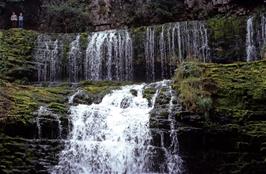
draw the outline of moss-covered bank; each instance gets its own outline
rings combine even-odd
[[[123,85],[128,84],[128,82],[120,83],[122,82],[95,82],[85,81],[74,87],[70,84],[61,84],[56,86],[50,87],[31,86],[25,85],[19,85],[3,81],[2,80],[0,87],[0,131],[5,131],[6,128],[18,125],[23,129],[23,128],[27,129],[35,124],[37,115],[36,113],[41,106],[45,106],[56,114],[58,114],[62,119],[66,119],[69,108],[69,97],[75,93],[76,93],[78,89],[83,92],[78,95],[76,95],[73,101],[75,105],[75,103],[83,103],[88,104],[95,103],[99,103],[105,95],[113,90],[118,88]],[[8,134],[9,132],[5,132]]]
[[[11,30],[7,30],[0,32],[0,73],[2,78],[4,78],[8,79],[12,81],[19,80],[27,81],[28,79],[32,74],[34,64],[32,61],[32,52],[37,35],[37,33],[33,31],[28,30],[14,29],[9,29]]]
[[[225,65],[217,64],[204,64],[192,62],[185,63],[179,66],[174,85],[175,88],[180,95],[181,103],[187,109],[176,117],[181,125],[178,131],[181,149],[181,152],[186,160],[188,168],[193,173],[199,173],[195,171],[205,171],[203,173],[214,173],[261,174],[266,171],[266,165],[265,161],[266,153],[265,149],[266,139],[266,77],[266,61],[259,61],[250,63],[238,63]]]

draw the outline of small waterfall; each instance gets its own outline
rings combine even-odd
[[[254,30],[253,21],[254,17],[250,17],[247,21],[247,29],[246,44],[246,48],[247,60],[248,62],[256,60],[257,58],[256,48],[255,43]]]
[[[86,52],[86,56],[84,64],[85,71],[84,72],[86,81],[87,80],[132,80],[133,76],[133,67],[132,63],[133,55],[133,51],[132,40],[128,31],[123,30],[119,31],[112,31],[98,32],[93,34],[89,37],[89,41],[88,46]]]
[[[68,102],[69,104],[73,104],[74,102],[75,97],[79,95],[82,91],[83,90],[78,90],[78,91],[73,94],[73,95],[69,97],[69,101]]]
[[[266,17],[263,15],[261,18],[261,34],[262,38],[261,36],[262,40],[262,47],[265,47],[266,43]]]
[[[60,58],[59,51],[59,45],[58,40],[52,41],[49,36],[43,35],[39,35],[37,39],[37,42],[34,54],[34,58],[36,62],[36,68],[38,72],[38,82],[53,82],[57,81],[60,75],[61,70],[60,67],[60,63],[59,56]]]
[[[179,155],[179,147],[178,138],[176,130],[177,130],[176,116],[175,112],[180,112],[182,109],[181,104],[176,101],[178,101],[177,96],[178,95],[174,95],[175,92],[169,84],[169,91],[171,96],[171,100],[170,100],[168,113],[169,113],[168,119],[170,123],[170,137],[171,143],[170,141],[170,146],[167,151],[167,168],[170,174],[178,174],[182,173],[182,168],[183,170],[182,164],[183,166],[183,161]]]
[[[50,135],[50,137],[52,137],[60,139],[62,138],[62,124],[60,119],[58,115],[53,113],[53,112],[48,109],[47,107],[41,106],[38,111],[37,113],[36,122],[37,127],[38,131],[38,137],[39,139],[46,138],[48,138],[44,136],[45,132],[47,135],[47,130],[44,132],[43,133],[42,122],[46,121],[44,122],[50,121],[51,123],[55,121],[57,124],[57,128],[56,133],[57,131],[56,135]]]
[[[161,78],[166,78],[167,65],[168,61],[167,60],[166,48],[165,39],[165,26],[162,26],[162,30],[160,34],[159,45],[160,51],[160,55],[161,71]]]
[[[145,48],[146,70],[146,79],[150,81],[156,79],[155,74],[157,74],[154,69],[155,69],[155,62],[160,62],[161,65],[160,68],[160,76],[161,79],[168,78],[173,75],[176,64],[177,63],[189,58],[194,58],[199,59],[204,62],[208,61],[209,55],[208,37],[207,28],[204,22],[198,21],[192,21],[190,22],[182,22],[172,23],[156,26],[148,27],[146,33]]]
[[[145,46],[145,51],[146,69],[146,76],[148,81],[155,81],[155,49],[155,34],[154,27],[147,27],[146,35]]]
[[[78,82],[80,76],[80,70],[83,68],[80,65],[81,59],[82,54],[80,46],[80,35],[77,35],[76,39],[70,44],[70,50],[68,56],[68,71],[69,81],[72,82]]]
[[[41,139],[42,137],[42,133],[41,122],[40,124],[41,120],[41,117],[45,111],[45,108],[42,106],[41,106],[38,111],[38,115],[37,116],[36,121],[38,132],[38,138]]]
[[[154,108],[151,112],[151,115],[154,111],[156,114],[149,120],[153,123],[155,119],[158,125],[163,124],[163,128],[160,128],[151,126],[151,135],[156,138],[156,142],[152,141],[150,151],[153,152],[153,159],[161,159],[152,164],[152,167],[150,167],[151,171],[155,172],[154,170],[154,166],[158,168],[160,173],[180,174],[184,172],[183,165],[183,161],[179,154],[179,147],[177,131],[178,125],[176,119],[176,114],[182,111],[182,107],[177,96],[176,91],[172,89],[170,80],[164,80],[164,81],[153,83],[147,86],[147,88],[153,88],[158,90],[155,95]],[[160,101],[159,103],[160,98],[169,98],[169,103],[164,104],[163,108],[160,108]],[[164,113],[162,117],[160,112]],[[168,116],[165,116],[165,113],[168,113]]]

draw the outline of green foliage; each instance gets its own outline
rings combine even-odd
[[[210,39],[210,47],[214,50],[213,52],[213,56],[218,59],[227,59],[229,58],[233,60],[236,60],[245,56],[244,54],[245,52],[246,21],[246,17],[232,16],[228,17],[222,16],[223,17],[219,16],[211,18],[207,21],[208,28],[210,32],[209,41]]]
[[[183,107],[184,105],[187,110],[192,111],[201,112],[205,113],[212,109],[212,104],[211,93],[205,89],[207,87],[206,82],[208,82],[201,78],[203,71],[195,62],[187,62],[179,65],[179,66],[176,73],[174,86],[176,90],[180,93],[180,97],[182,101]]]
[[[154,13],[158,16],[160,16],[164,18],[170,18],[174,17],[175,13],[175,9],[177,5],[177,2],[173,1],[164,1],[158,0],[154,0],[150,2],[149,3],[150,10],[151,8],[153,12]]]
[[[190,62],[178,68],[175,83],[175,87],[180,94],[184,106],[191,111],[204,112],[211,111],[213,116],[218,115],[225,115],[237,122],[249,119],[255,115],[257,117],[266,113],[265,107],[266,101],[266,82],[265,78],[266,74],[266,61],[257,61],[259,62],[227,64],[228,65],[220,64],[194,64]],[[196,71],[192,70],[188,71],[186,67],[191,67],[188,69],[201,69]]]
[[[47,9],[48,17],[52,23],[55,23],[59,25],[61,24],[64,28],[65,32],[75,32],[82,31],[86,30],[86,27],[90,24],[89,15],[89,11],[88,6],[85,1],[81,0],[68,0],[64,1],[51,1],[43,6]]]

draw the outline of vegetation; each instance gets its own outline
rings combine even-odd
[[[37,34],[36,32],[28,30],[15,29],[11,29],[1,32],[0,33],[0,77],[5,78],[12,81],[18,80],[23,81],[29,81],[28,77],[30,77],[33,69],[33,64],[31,63],[32,59],[32,52]]]
[[[203,112],[205,113],[209,111],[212,107],[212,101],[211,97],[212,91],[208,91],[206,86],[212,83],[205,79],[201,77],[203,72],[201,68],[199,67],[197,63],[193,62],[189,62],[187,63],[183,63],[178,67],[177,72],[175,79],[175,86],[174,84],[175,89],[177,89],[180,94],[181,99],[185,108],[188,110],[195,112]]]
[[[245,45],[246,39],[245,41],[246,35],[246,17],[232,16],[228,17],[222,16],[217,16],[207,20],[207,23],[210,33],[209,41],[211,49],[213,50],[213,59],[219,62],[225,61],[228,62],[238,61],[242,58],[245,57]]]
[[[184,63],[178,68],[175,81],[175,87],[180,94],[183,104],[188,110],[201,112],[206,111],[211,111],[212,115],[218,116],[219,115],[225,115],[237,122],[246,120],[254,116],[261,116],[266,113],[265,107],[266,101],[266,81],[264,77],[266,76],[266,61],[257,61],[259,62],[245,63],[238,63],[225,65],[219,64],[204,64],[192,62]]]
[[[51,1],[43,6],[47,9],[47,14],[48,14],[47,18],[49,18],[50,22],[56,24],[58,28],[64,28],[64,32],[71,32],[86,31],[90,23],[89,17],[90,17],[89,9],[87,4],[86,1],[82,0],[69,0],[65,1]]]
[[[18,85],[7,82],[1,80],[0,87],[0,123],[5,123],[10,122],[7,124],[16,123],[22,123],[26,125],[34,121],[34,112],[36,112],[40,106],[46,106],[53,111],[63,116],[67,114],[68,108],[68,96],[76,92],[67,84],[63,84],[59,86],[55,87],[42,87],[32,86]],[[89,98],[89,99],[82,101],[85,102],[95,102],[93,101],[99,102],[106,94],[111,92],[112,90],[117,89],[122,85],[128,84],[125,81],[124,83],[118,82],[95,82],[85,81],[79,84],[79,88],[82,89]]]

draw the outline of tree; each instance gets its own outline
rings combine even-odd
[[[59,28],[63,28],[64,33],[65,32],[73,32],[85,30],[90,24],[90,18],[89,14],[88,5],[85,0],[65,0],[67,1],[62,0],[56,1],[51,1],[44,5],[42,6],[47,9],[46,10],[51,24],[52,23]]]

